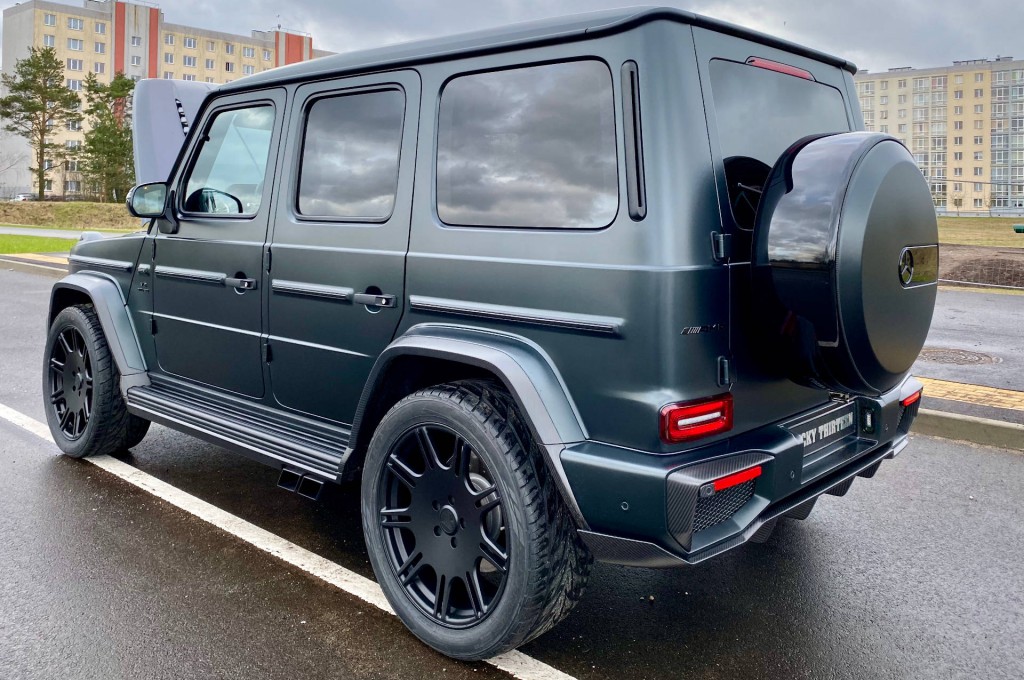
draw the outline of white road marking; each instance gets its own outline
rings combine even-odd
[[[226,532],[390,614],[394,613],[377,583],[217,507],[110,456],[99,456],[83,459],[109,473]],[[516,650],[486,660],[489,664],[521,680],[575,680],[575,678]],[[52,442],[52,436],[47,425],[0,403],[0,417],[48,442]]]

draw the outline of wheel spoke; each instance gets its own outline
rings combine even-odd
[[[410,508],[400,508],[396,509],[390,508],[386,508],[379,511],[382,517],[381,524],[384,527],[396,527],[407,526],[411,524],[410,513]]]
[[[420,450],[424,458],[427,468],[432,469],[443,467],[433,443],[430,437],[427,427],[421,427],[416,430],[416,436],[419,444]]]
[[[61,387],[56,390],[50,396],[50,403],[55,404],[60,401],[64,398],[64,391]]]
[[[84,420],[86,425],[90,417],[91,413],[90,399],[86,398],[83,403],[83,410]]]
[[[484,500],[478,501],[479,513],[481,519],[491,510],[501,504],[501,497],[496,493],[488,500]]]
[[[490,483],[490,485],[480,490],[473,490],[472,493],[473,497],[478,504],[484,499],[490,495],[496,492],[496,485]]]
[[[400,481],[407,486],[410,490],[414,489],[418,480],[422,475],[415,472],[402,461],[398,458],[397,454],[392,454],[389,458],[387,465],[389,471]]]
[[[416,551],[409,556],[398,568],[396,572],[398,576],[403,583],[403,585],[407,585],[410,580],[417,574],[423,563],[416,564],[422,556],[422,552]],[[415,568],[410,571],[409,570],[415,566]]]
[[[451,468],[455,476],[466,480],[467,486],[469,486],[469,467],[472,456],[472,447],[460,437],[456,436],[455,441]]]
[[[480,552],[483,558],[492,564],[500,571],[504,573],[507,568],[507,562],[508,558],[507,553],[500,548],[487,536],[483,536],[480,545]]]
[[[71,412],[69,408],[65,407],[65,409],[61,415],[58,425],[61,430],[67,432],[67,427],[68,421],[71,415]]]
[[[479,619],[485,614],[487,610],[479,580],[479,574],[475,569],[467,573],[464,577],[469,594],[475,617]]]
[[[439,576],[435,590],[435,594],[434,614],[436,618],[444,620],[447,614],[450,604],[450,597],[452,580],[445,576]]]
[[[65,358],[69,360],[74,352],[72,345],[67,338],[67,331],[63,331],[58,337],[58,339],[65,353]]]
[[[62,372],[66,364],[56,358],[51,356],[49,364],[51,370],[59,373]]]

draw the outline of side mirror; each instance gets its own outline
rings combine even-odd
[[[164,183],[151,183],[136,186],[128,193],[126,202],[129,211],[134,217],[151,219],[160,217],[164,215],[167,202],[168,186]]]
[[[177,222],[170,213],[168,209],[168,198],[171,193],[166,183],[159,182],[139,185],[135,187],[129,192],[126,201],[129,212],[134,216],[145,219],[158,219],[158,227],[162,233],[175,233],[177,229]]]

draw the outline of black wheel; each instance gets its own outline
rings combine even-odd
[[[58,447],[68,456],[77,457],[115,452],[138,444],[147,433],[149,422],[128,413],[120,392],[120,377],[94,310],[91,305],[79,305],[63,309],[55,319],[48,334],[44,359],[42,382],[44,403],[49,428]]]
[[[461,659],[487,658],[516,647],[548,630],[570,612],[585,588],[591,562],[538,451],[507,393],[489,382],[469,381],[425,389],[401,400],[382,420],[371,442],[364,469],[361,494],[364,531],[374,571],[393,609],[416,636],[442,653]]]

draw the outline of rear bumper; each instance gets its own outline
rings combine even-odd
[[[788,427],[810,415],[805,414],[692,451],[666,457],[589,442],[564,449],[560,455],[564,474],[587,525],[579,532],[597,560],[630,566],[673,567],[701,562],[747,542],[767,536],[781,515],[804,516],[821,494],[844,495],[856,477],[872,477],[884,460],[897,456],[908,443],[908,434],[920,402],[904,408],[900,401],[920,389],[922,384],[910,377],[901,387],[879,398],[857,398],[854,402],[857,424],[855,431],[831,447],[824,458],[821,452],[805,456],[804,441]],[[710,481],[758,465],[763,473],[755,480],[707,499],[698,498],[698,489]],[[863,426],[870,411],[872,426],[869,431]]]

